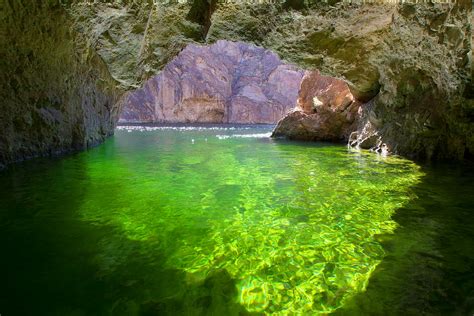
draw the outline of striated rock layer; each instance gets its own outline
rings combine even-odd
[[[119,122],[185,122],[230,123],[275,123],[294,107],[303,72],[293,66],[282,63],[276,54],[256,46],[227,41],[217,41],[214,45],[207,46],[189,45],[174,59],[169,63],[160,74],[148,80],[141,89],[129,92],[121,102],[124,106]]]
[[[100,142],[113,133],[118,111],[116,103],[120,92],[116,87],[116,83],[109,74],[106,66],[96,53],[86,45],[86,40],[72,30],[71,20],[62,6],[56,1],[33,2],[29,1],[8,1],[3,4],[0,16],[2,50],[0,52],[0,80],[2,84],[0,88],[0,167],[14,161],[22,160],[37,156],[54,155],[87,148]]]

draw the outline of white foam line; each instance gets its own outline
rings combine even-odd
[[[165,130],[188,131],[195,131],[218,130],[227,131],[238,130],[248,130],[253,127],[196,127],[184,126],[180,127],[176,126],[159,126],[161,127],[153,126],[117,126],[116,128],[117,130],[136,131],[143,132],[154,131]]]
[[[223,140],[221,139],[238,138],[268,138],[270,137],[272,133],[258,133],[256,134],[244,134],[226,135],[216,135],[217,138]]]

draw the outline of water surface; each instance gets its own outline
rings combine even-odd
[[[470,167],[421,167],[410,161],[395,157],[384,158],[367,152],[349,151],[346,146],[276,141],[269,139],[270,126],[169,127],[122,128],[102,146],[59,160],[38,160],[15,166],[0,174],[0,243],[3,255],[0,265],[6,280],[0,296],[0,313],[7,315],[233,315],[254,313],[299,314],[381,314],[406,312],[440,314],[469,312],[472,307],[472,237],[473,232],[472,199],[474,173]]]

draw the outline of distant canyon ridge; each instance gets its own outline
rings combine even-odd
[[[124,123],[134,122],[201,123],[275,123],[295,107],[304,71],[292,65],[283,63],[276,54],[266,49],[245,43],[221,40],[211,45],[205,46],[190,44],[175,58],[165,66],[162,72],[146,81],[141,88],[129,92],[122,98],[123,108],[119,122]]]

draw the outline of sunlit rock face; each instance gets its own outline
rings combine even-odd
[[[291,139],[308,140],[323,140],[338,141],[345,140],[352,131],[356,129],[359,115],[360,102],[356,100],[351,92],[347,83],[342,80],[326,76],[322,76],[318,71],[307,71],[301,84],[296,108],[279,122],[273,133],[274,138],[284,136]]]
[[[275,123],[294,107],[303,72],[292,65],[283,64],[276,54],[262,48],[238,42],[220,41],[208,46],[189,45],[156,76],[147,81],[142,88],[128,93],[123,99],[124,109],[120,118],[120,122],[185,122],[240,123]]]

